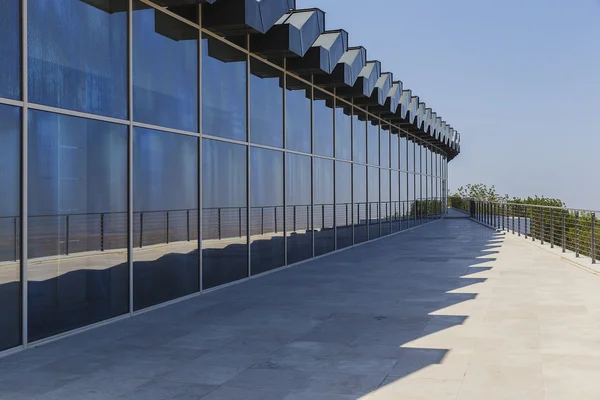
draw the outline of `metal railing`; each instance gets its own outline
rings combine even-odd
[[[319,230],[367,225],[390,224],[408,221],[407,227],[414,226],[431,219],[441,218],[444,210],[441,199],[424,199],[413,201],[368,202],[328,204],[273,206],[251,207],[223,207],[202,209],[203,229],[202,240],[220,240],[246,237],[249,226],[251,236],[260,235],[284,234],[284,219],[287,232]],[[33,258],[85,252],[127,248],[128,212],[104,212],[100,213],[66,213],[29,216],[29,256]],[[175,209],[133,212],[133,247],[138,248],[159,244],[198,240],[198,209]],[[4,238],[4,246],[0,246],[0,261],[15,261],[19,260],[20,216],[2,216],[0,220],[0,237]],[[395,230],[402,230],[401,225]]]
[[[600,233],[597,222],[598,211],[507,202],[491,202],[468,199],[464,202],[469,205],[469,210],[471,218],[498,229],[504,230],[533,241],[538,241],[542,244],[548,244],[551,248],[560,247],[562,252],[573,251],[577,258],[581,255],[591,258],[592,263],[596,263],[597,258],[600,253]]]

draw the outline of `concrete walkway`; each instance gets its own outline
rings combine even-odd
[[[457,399],[600,399],[600,277],[582,270],[512,235],[502,235],[466,219],[448,219],[263,277],[0,359],[0,400],[116,399],[243,400]]]

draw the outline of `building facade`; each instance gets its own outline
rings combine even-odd
[[[324,13],[319,9],[295,10],[292,0],[206,0],[0,0],[0,327],[0,354],[203,292],[430,222],[445,215],[447,192],[447,165],[460,151],[459,135],[389,73],[382,73],[379,61],[367,61],[365,48],[348,46],[348,35],[344,30],[325,31]]]

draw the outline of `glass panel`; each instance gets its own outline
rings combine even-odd
[[[311,153],[311,92],[304,83],[289,76],[287,77],[286,104],[286,145],[287,149],[308,153]]]
[[[189,131],[198,132],[198,30],[151,7],[142,10],[138,9],[133,12],[133,115],[135,121]],[[134,1],[134,9],[141,8],[143,3]]]
[[[250,222],[251,272],[253,276],[285,265],[284,224],[283,152],[256,148],[250,148]]]
[[[202,193],[203,197],[202,210],[202,272],[203,288],[207,289],[248,277],[247,199],[246,190],[246,172],[247,150],[246,146],[212,140],[204,139],[202,150]]]
[[[407,218],[408,219],[410,209],[408,201],[409,197],[408,196],[408,177],[409,175],[405,172],[400,172],[400,204],[401,226],[401,230],[408,228]]]
[[[391,168],[396,169],[400,168],[399,167],[399,138],[398,134],[392,132],[391,137]]]
[[[415,198],[415,177],[414,173],[408,173],[408,188],[407,209],[409,220],[408,227],[414,226],[415,214],[414,206]]]
[[[351,160],[352,156],[352,118],[351,116],[352,108],[339,100],[335,112],[335,116],[336,148],[336,158],[340,159]]]
[[[400,170],[405,171],[407,171],[408,160],[407,151],[407,140],[405,137],[401,137],[400,140]]]
[[[133,176],[134,224],[133,253],[134,282],[134,309],[138,310],[199,291],[198,223],[198,139],[194,137],[140,128],[135,128],[133,140]]]
[[[313,253],[312,245],[311,190],[311,157],[298,155],[289,153],[286,157],[286,224],[288,238],[287,241],[287,264],[292,264],[312,257]]]
[[[334,180],[333,161],[319,158],[315,158],[314,181],[314,215],[315,239],[315,257],[320,255],[333,251],[335,247],[334,224]]]
[[[390,167],[390,137],[389,126],[385,125],[382,125],[380,131],[380,165],[383,167]]]
[[[202,130],[204,134],[228,138],[242,141],[246,141],[246,77],[247,72],[246,55],[220,41],[203,37],[202,44]]]
[[[29,214],[28,258],[28,306],[29,340],[33,341],[120,315],[129,312],[129,293],[127,191],[127,158],[128,132],[127,126],[31,110],[29,114],[28,170]]]
[[[407,158],[408,172],[414,172],[415,170],[415,145],[414,143],[410,138],[407,142]]]
[[[391,210],[392,228],[392,232],[396,232],[400,230],[400,220],[402,213],[401,205],[400,200],[400,180],[400,172],[392,170],[391,173]]]
[[[355,108],[354,110],[354,114],[352,118],[353,122],[353,157],[355,162],[365,163],[367,162],[366,147],[366,132],[367,128],[366,115]]]
[[[28,94],[30,102],[67,109],[125,119],[127,118],[127,53],[127,0],[116,0],[112,2],[110,11],[99,6],[95,7],[79,0],[28,0]]]
[[[21,9],[20,0],[2,0],[0,3],[0,39],[0,74],[0,97],[15,99],[20,99],[21,95],[21,45],[20,41],[21,33],[21,28],[20,24],[21,16]],[[0,349],[3,347],[0,342]]]
[[[379,166],[379,127],[375,121],[370,121],[368,124],[367,140],[368,140],[367,146],[368,148],[368,164]]]
[[[250,142],[276,147],[283,148],[283,91],[282,86],[283,78],[283,74],[279,71],[251,57],[250,66]]]
[[[380,169],[380,196],[381,194],[380,203],[381,229],[381,235],[387,235],[391,233],[391,220],[392,212],[391,214],[392,206],[390,200],[390,171],[387,169]]]
[[[352,165],[349,163],[336,161],[336,169],[335,174],[336,180],[335,184],[336,198],[336,215],[337,237],[337,248],[339,249],[353,245],[352,230],[352,217],[351,213],[352,209]]]
[[[314,153],[319,155],[333,157],[333,137],[334,133],[333,126],[333,97],[326,94],[318,90],[314,90],[315,99],[314,104],[314,141],[315,139]]]
[[[355,244],[361,243],[368,240],[368,230],[367,195],[366,166],[355,164],[353,166],[353,200],[354,204],[353,209],[354,235],[354,240]]]
[[[21,298],[20,275],[20,139],[21,128],[20,113],[19,108],[0,105],[0,158],[0,186],[3,190],[0,199],[0,258],[0,326],[0,351],[17,346],[21,343]]]
[[[370,240],[380,237],[380,195],[379,168],[375,167],[368,167],[368,195],[369,235],[369,240]]]

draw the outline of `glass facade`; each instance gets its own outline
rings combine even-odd
[[[447,159],[444,153],[353,102],[311,85],[311,77],[301,77],[285,71],[284,63],[273,64],[140,1],[27,0],[27,43],[21,42],[21,1],[0,0],[0,188],[0,347],[0,351],[23,345],[22,328],[27,327],[26,341],[33,342],[218,287],[397,232],[443,215],[447,193]],[[193,13],[183,15],[185,20],[194,21]]]

